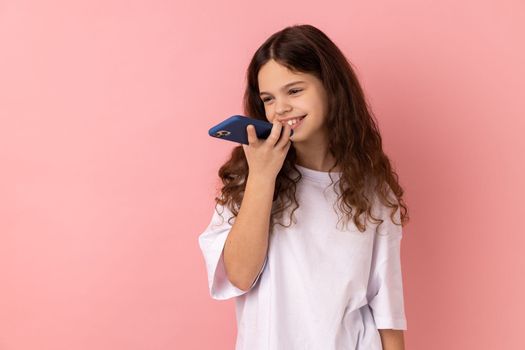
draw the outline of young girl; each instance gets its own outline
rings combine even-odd
[[[237,324],[236,350],[280,349],[289,350],[404,349],[403,330],[407,329],[404,307],[400,253],[403,223],[408,221],[407,209],[402,199],[403,191],[387,157],[383,151],[381,137],[356,76],[343,54],[325,34],[311,25],[296,25],[281,30],[267,39],[255,53],[248,67],[244,106],[244,115],[274,123],[268,139],[257,139],[253,126],[247,126],[249,145],[241,145],[233,149],[231,157],[218,171],[223,184],[210,224],[199,237],[199,244],[205,259],[211,298],[221,300],[235,297]]]

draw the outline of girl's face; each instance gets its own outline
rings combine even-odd
[[[258,74],[258,80],[260,97],[263,102],[265,110],[266,117],[271,123],[275,118],[283,124],[294,118],[306,115],[306,117],[298,123],[292,126],[294,133],[290,139],[295,143],[308,140],[311,141],[322,141],[326,140],[326,133],[323,129],[327,104],[327,100],[326,91],[320,80],[312,74],[302,73],[296,73],[281,65],[274,60],[270,60],[262,66]]]

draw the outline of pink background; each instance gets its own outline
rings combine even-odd
[[[408,329],[405,335],[408,349],[516,349],[522,347],[525,307],[524,151],[525,111],[525,6],[522,0],[462,1],[331,1],[315,2],[293,1],[234,2],[198,1],[39,1],[13,0],[0,2],[0,350],[233,349],[236,329],[233,300],[219,302],[209,298],[205,268],[197,238],[211,220],[218,168],[234,145],[207,136],[208,127],[241,110],[245,69],[254,50],[271,34],[289,24],[310,23],[320,28],[336,42],[353,63],[379,122],[386,150],[399,174],[411,215],[402,246],[402,255]]]

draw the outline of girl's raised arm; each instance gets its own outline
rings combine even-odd
[[[271,133],[266,140],[258,140],[252,125],[247,127],[249,146],[243,145],[249,165],[249,173],[243,198],[238,214],[226,241],[224,249],[224,260],[226,273],[230,282],[238,288],[245,291],[252,287],[264,263],[268,249],[270,217],[275,186],[276,177],[282,166],[290,145],[290,127],[286,124],[281,137],[282,126],[278,121],[274,121]]]

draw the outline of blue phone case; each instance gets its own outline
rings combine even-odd
[[[268,122],[240,115],[234,115],[209,129],[208,133],[212,137],[249,145],[246,127],[251,124],[254,125],[257,137],[260,139],[265,139],[270,135],[273,124]],[[293,130],[291,130],[290,136],[293,135]],[[281,132],[284,130],[284,127]]]

